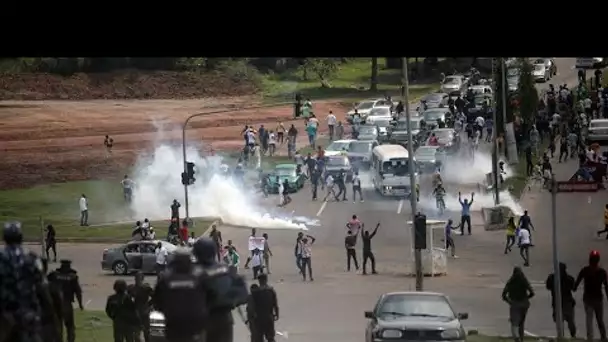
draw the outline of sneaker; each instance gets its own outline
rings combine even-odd
[[[359,202],[364,203],[364,200],[363,199]]]
[[[357,201],[353,201],[353,204],[357,203],[355,202]]]
[[[452,258],[456,259],[460,258],[458,256],[454,255],[452,255]]]

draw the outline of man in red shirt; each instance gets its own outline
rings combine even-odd
[[[188,223],[187,219],[184,219],[182,223],[182,227],[180,229],[179,234],[180,232],[180,237],[183,243],[187,243],[188,239]]]

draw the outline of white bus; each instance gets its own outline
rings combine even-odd
[[[408,196],[412,194],[412,186],[410,182],[410,162],[416,163],[409,155],[407,149],[400,145],[387,144],[375,147],[372,152],[371,168],[372,174],[372,181],[375,189],[385,196]],[[418,183],[418,176],[416,170],[415,173],[416,183]],[[416,169],[414,164],[414,171]]]

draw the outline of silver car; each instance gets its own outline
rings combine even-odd
[[[359,127],[359,134],[357,138],[357,140],[367,140],[365,141],[373,140],[377,140],[377,139],[379,135],[378,128],[374,125],[367,125],[367,124]],[[351,145],[352,147],[352,142]]]
[[[366,140],[364,141],[357,141],[350,144],[349,150],[347,155],[351,164],[357,169],[360,168],[368,168],[371,164],[372,152],[375,147],[380,144],[375,140]]]
[[[587,138],[588,142],[608,142],[608,119],[595,119],[590,121]]]
[[[444,294],[429,292],[395,292],[383,294],[378,300],[373,311],[365,311],[365,318],[369,319],[366,329],[365,342],[420,341],[466,341],[466,332],[460,320],[468,319],[468,313],[455,313],[448,298]]]
[[[454,92],[461,91],[465,85],[465,77],[462,75],[450,75],[452,76],[447,76],[442,83],[441,87],[441,91],[448,94]]]
[[[376,140],[380,142],[384,142],[388,140],[390,127],[391,126],[392,118],[383,118],[380,120],[376,120],[375,119],[374,124],[376,127],[378,132],[378,136]]]
[[[446,93],[431,93],[421,98],[421,104],[423,103],[426,104],[427,109],[440,107],[438,106],[443,105],[447,105],[449,97],[450,96]],[[421,105],[420,107],[421,108],[425,108],[425,107]]]
[[[437,168],[441,168],[444,164],[446,157],[446,153],[441,146],[420,146],[415,152],[415,159],[420,173],[431,173],[435,172]]]
[[[377,106],[372,109],[366,117],[365,119],[365,123],[368,124],[373,124],[377,120],[381,120],[385,118],[392,118],[391,107],[387,106]]]
[[[139,271],[152,274],[156,273],[156,256],[155,252],[157,244],[160,242],[167,250],[170,256],[178,249],[178,247],[166,241],[158,240],[143,240],[139,241],[132,241],[120,246],[103,250],[101,265],[102,270],[108,270],[113,272],[118,275],[125,275],[131,272]]]
[[[392,102],[382,98],[372,99],[364,100],[357,104],[354,109],[347,112],[347,122],[352,124],[353,120],[353,116],[355,113],[355,109],[360,116],[362,120],[365,120],[373,108],[380,106],[391,106]]]
[[[540,64],[534,64],[532,74],[535,80],[538,81],[543,82],[543,83],[547,81],[551,78],[551,74],[549,68],[548,69],[544,63]]]

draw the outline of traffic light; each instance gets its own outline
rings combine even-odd
[[[181,174],[182,180],[182,184],[185,185],[190,185],[194,183],[196,179],[194,178],[195,170],[195,164],[191,162],[187,162],[186,165],[186,172]]]
[[[426,233],[427,235],[426,222],[426,215],[420,214],[420,213],[415,216],[414,221],[414,248],[418,250],[419,249],[427,249]]]
[[[185,173],[181,173],[181,183],[184,185],[189,185],[188,175]]]

